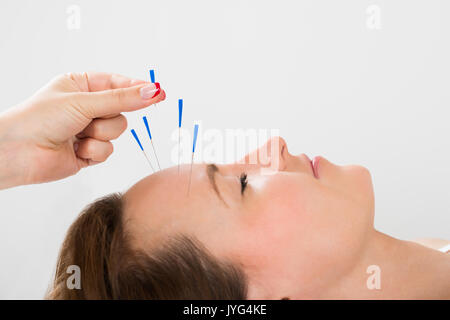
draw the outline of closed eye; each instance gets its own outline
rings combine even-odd
[[[244,171],[240,176],[241,190],[241,195],[243,195],[248,183],[247,175]]]

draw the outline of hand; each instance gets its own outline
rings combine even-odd
[[[113,146],[110,140],[116,139],[127,127],[126,119],[121,113],[140,109],[165,99],[165,93],[158,85],[113,74],[99,73],[72,73],[57,77],[28,100],[0,116],[0,189],[19,185],[45,182],[60,179],[75,174],[82,168],[105,161],[113,151]]]

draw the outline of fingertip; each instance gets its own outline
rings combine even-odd
[[[161,90],[158,83],[153,83],[155,84],[150,84],[143,86],[139,88],[139,92],[142,99],[143,100],[149,100],[149,101],[158,97],[161,92]]]
[[[112,154],[114,150],[114,146],[112,142],[110,141],[108,141],[109,145],[109,153],[108,157]]]
[[[121,128],[121,133],[122,133],[127,129],[128,125],[128,121],[126,117],[124,115],[120,114],[121,127],[120,130]]]
[[[166,99],[166,95],[165,91],[161,89],[160,93],[156,96],[154,97],[155,101],[154,100],[153,104],[156,104],[160,102],[165,100]]]
[[[114,150],[114,146],[113,145],[110,141],[103,142],[104,145],[103,150],[99,150],[98,153],[97,158],[93,158],[92,160],[102,162],[106,161],[111,155],[112,154]]]
[[[160,101],[162,101],[166,99],[166,94],[164,90],[161,90],[160,97]]]
[[[111,141],[107,141],[106,140],[104,150],[102,155],[96,160],[98,161],[105,161],[110,157],[114,150],[114,147]]]

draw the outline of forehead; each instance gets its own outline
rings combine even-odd
[[[159,171],[144,178],[139,181],[128,190],[125,194],[125,198],[136,201],[143,197],[150,199],[154,198],[163,200],[169,198],[176,198],[180,201],[185,202],[190,200],[196,193],[197,189],[206,186],[202,183],[206,181],[206,164],[194,164],[192,167],[192,177],[191,174],[191,165],[180,165],[179,171],[177,166]],[[188,188],[190,182],[190,189],[188,194]]]
[[[208,196],[213,193],[205,170],[206,164],[194,164],[192,167],[192,174],[189,195],[188,190],[190,175],[190,165],[181,165],[178,173],[178,167],[169,168],[148,176],[138,182],[127,191],[124,196],[125,204],[124,219],[134,225],[140,225],[144,226],[148,229],[160,231],[170,228],[181,227],[185,226],[188,221],[193,224],[197,216],[209,208],[219,200],[214,196]]]

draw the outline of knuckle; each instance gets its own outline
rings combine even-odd
[[[85,73],[82,73],[70,72],[62,75],[61,74],[61,78],[66,78],[64,79],[69,80],[73,83],[75,83],[78,88],[82,91],[88,91],[86,90],[85,79]]]
[[[95,108],[92,103],[88,102],[90,101],[89,97],[86,93],[80,92],[82,93],[76,93],[70,94],[70,97],[72,102],[71,104],[74,109],[81,115],[85,118],[88,119],[93,119],[95,115]]]
[[[92,127],[92,136],[99,138],[103,137],[105,134],[105,129],[103,123],[100,121],[94,120]]]
[[[120,104],[122,104],[124,102],[125,98],[125,90],[122,88],[117,89],[113,90],[113,96],[114,100],[115,100]]]
[[[71,72],[70,72],[57,76],[59,79],[59,77],[64,78],[71,79],[69,80],[74,80],[75,78],[75,73]]]
[[[53,81],[70,80],[72,79],[72,73],[64,73],[66,74],[62,74],[56,75],[53,79]]]

